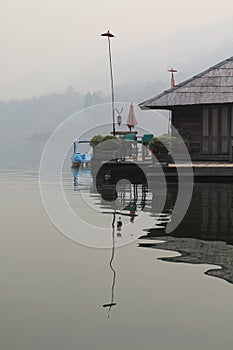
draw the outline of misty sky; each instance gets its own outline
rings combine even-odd
[[[168,0],[146,0],[137,2],[132,0],[119,0],[115,1],[103,0],[94,1],[86,0],[0,0],[1,5],[0,20],[1,63],[0,68],[0,100],[45,94],[55,91],[64,91],[74,77],[88,65],[106,55],[107,48],[105,39],[98,35],[108,29],[118,36],[114,40],[114,51],[120,52],[141,45],[146,42],[155,41],[164,37],[182,28],[193,26],[208,25],[233,15],[233,0],[222,0],[221,4],[212,0],[198,0],[192,1],[178,0],[174,1]]]

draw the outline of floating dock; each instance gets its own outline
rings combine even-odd
[[[178,181],[178,172],[183,177],[190,178],[191,181],[194,176],[194,182],[233,182],[233,164],[228,162],[200,162],[196,161],[191,163],[167,164],[153,164],[152,160],[140,161],[129,161],[113,161],[105,162],[95,170],[95,169],[92,170],[94,177],[98,172],[98,176],[105,176],[117,178],[132,177],[140,179],[144,176],[148,180],[159,180],[160,176],[165,176],[167,181],[176,182]]]

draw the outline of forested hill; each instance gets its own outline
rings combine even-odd
[[[47,139],[52,130],[61,122],[71,115],[82,109],[98,104],[105,103],[110,101],[110,95],[106,96],[101,92],[89,92],[85,94],[81,94],[70,87],[63,93],[55,93],[44,96],[21,100],[13,100],[6,102],[0,102],[0,134],[2,138],[32,138],[36,140],[42,140]],[[166,87],[165,83],[160,81],[156,82],[151,82],[138,86],[125,85],[120,87],[116,87],[116,101],[123,102],[140,102],[164,90]]]

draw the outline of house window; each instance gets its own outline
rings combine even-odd
[[[223,106],[225,107],[214,107],[204,108],[202,112],[202,154],[229,154],[229,147],[231,140],[233,137],[233,107]]]

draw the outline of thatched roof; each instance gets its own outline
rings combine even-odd
[[[143,109],[149,108],[156,109],[171,109],[177,106],[195,105],[214,104],[233,103],[233,56],[224,61],[195,76],[192,78],[177,85],[173,88],[164,92],[161,94],[139,104],[139,107]]]

